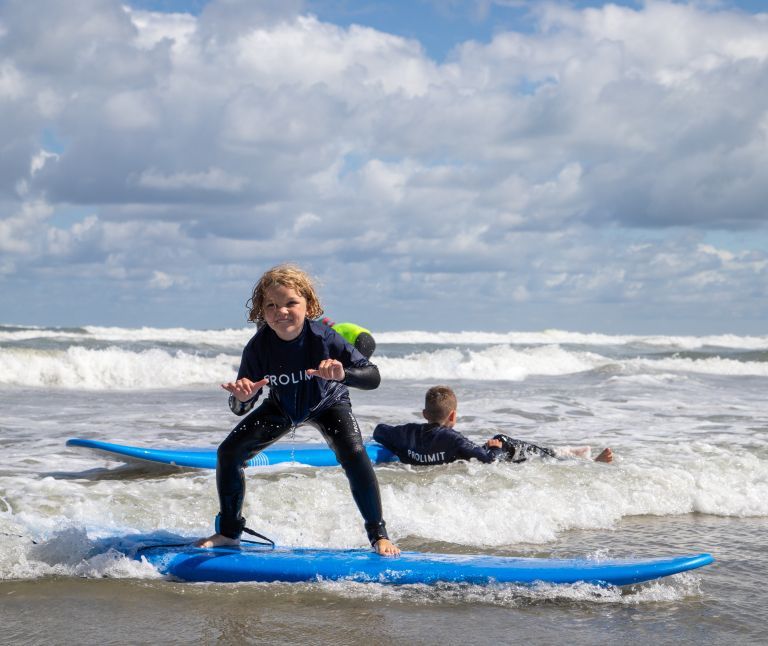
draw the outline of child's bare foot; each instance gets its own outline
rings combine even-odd
[[[194,543],[195,547],[207,548],[223,546],[236,546],[240,544],[240,539],[234,539],[217,533],[209,537],[201,539]]]
[[[373,547],[377,554],[384,556],[398,556],[400,553],[400,549],[390,541],[388,539],[382,538],[375,543]]]
[[[613,454],[611,448],[605,448],[595,459],[596,462],[612,463],[613,459]]]

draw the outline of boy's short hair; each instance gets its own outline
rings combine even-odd
[[[266,290],[274,286],[280,286],[292,289],[307,300],[307,317],[313,319],[322,315],[323,311],[312,280],[306,272],[295,265],[289,264],[281,264],[266,271],[254,287],[251,298],[246,305],[249,310],[249,321],[259,324],[264,322],[264,302]]]
[[[441,385],[432,387],[427,391],[425,398],[425,407],[423,413],[427,421],[431,423],[441,423],[445,421],[453,410],[457,410],[457,398],[453,390],[449,387]]]

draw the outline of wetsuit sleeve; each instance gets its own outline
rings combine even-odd
[[[230,408],[233,413],[239,416],[243,415],[250,411],[254,406],[258,398],[261,391],[259,391],[253,398],[245,402],[239,401],[234,395],[230,394],[228,402]]]
[[[329,348],[329,356],[338,360],[344,365],[345,377],[342,383],[347,386],[367,390],[376,389],[380,384],[381,379],[378,367],[367,359],[356,349],[351,345],[339,334],[331,330],[331,335],[326,337]]]
[[[379,443],[386,448],[393,451],[396,447],[396,445],[392,440],[392,436],[396,431],[395,427],[381,423],[374,428],[373,435],[373,440]]]
[[[372,390],[377,388],[380,384],[381,379],[379,371],[377,366],[371,363],[367,363],[367,365],[351,366],[345,368],[345,377],[342,383],[347,386],[358,388],[364,390]]]
[[[489,463],[496,460],[500,449],[489,449],[478,445],[457,432],[456,437],[457,446],[456,447],[456,454],[459,459],[468,460],[474,458],[479,460],[484,463]]]

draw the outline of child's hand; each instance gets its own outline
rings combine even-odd
[[[342,363],[337,360],[331,358],[322,360],[317,369],[309,369],[305,372],[309,375],[318,376],[326,380],[343,381],[345,377],[345,372]]]
[[[269,382],[266,377],[256,382],[254,382],[247,378],[243,378],[236,381],[221,384],[221,387],[231,393],[239,402],[248,402],[256,393],[259,390]]]

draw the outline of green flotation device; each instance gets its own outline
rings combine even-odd
[[[347,340],[353,346],[359,335],[364,332],[370,334],[370,331],[353,323],[344,322],[340,323],[336,323],[331,326],[334,330]]]
[[[347,322],[335,323],[327,317],[322,319],[322,323],[331,328],[345,339],[350,344],[359,350],[366,358],[370,358],[375,349],[376,345],[371,332],[365,328],[356,324]]]

